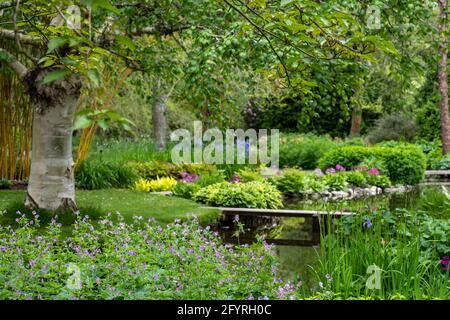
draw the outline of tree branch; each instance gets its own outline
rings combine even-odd
[[[17,36],[22,44],[37,45],[41,43],[41,39],[40,38],[22,34],[17,32]],[[0,29],[0,38],[4,38],[12,40],[15,40],[16,38],[15,32],[12,30],[4,29]]]
[[[0,54],[6,55],[7,59],[6,62],[11,67],[21,80],[24,78],[28,71],[28,70],[16,57],[6,50],[2,48],[0,48]]]

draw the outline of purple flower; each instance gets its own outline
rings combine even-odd
[[[233,221],[234,223],[238,223],[239,221],[239,215],[235,215]]]
[[[323,176],[324,176],[324,175],[323,171],[319,168],[318,168],[314,171],[317,177],[320,178]]]
[[[371,168],[368,172],[369,175],[374,175],[378,176],[380,173],[378,169],[376,168]]]
[[[440,262],[442,267],[444,271],[447,271],[449,266],[449,256],[445,256],[441,258],[441,262]]]
[[[335,174],[336,172],[337,171],[333,168],[328,168],[326,171],[327,174]]]
[[[335,168],[336,168],[337,171],[346,171],[346,168],[343,166],[339,164],[337,164]]]
[[[128,250],[128,255],[131,256],[132,256],[136,255],[136,251],[134,250],[130,250],[129,252]]]
[[[373,226],[372,221],[368,218],[366,219],[365,220],[363,224],[363,227],[367,228],[368,229],[369,229]]]

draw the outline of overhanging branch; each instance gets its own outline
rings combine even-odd
[[[40,38],[22,34],[18,32],[17,36],[19,40],[22,44],[35,45],[37,45],[41,43],[41,39]],[[0,38],[4,38],[12,40],[15,40],[16,38],[15,32],[12,30],[4,29],[0,29]]]
[[[20,79],[24,78],[28,71],[28,69],[13,55],[8,51],[2,48],[0,48],[0,54],[4,54],[7,58],[6,62],[11,68],[17,74]]]

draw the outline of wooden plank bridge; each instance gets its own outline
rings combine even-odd
[[[270,209],[235,208],[214,208],[219,210],[222,214],[220,231],[225,241],[234,243],[238,242],[237,238],[232,236],[235,231],[234,220],[235,216],[239,216],[239,221],[243,222],[244,226],[247,226],[247,223],[252,224],[252,222],[258,219],[266,219],[286,217],[303,218],[310,219],[312,223],[312,231],[309,239],[266,239],[266,242],[277,245],[302,246],[316,246],[320,244],[320,231],[321,221],[325,223],[322,224],[322,230],[326,230],[326,224],[326,218],[337,218],[354,215],[356,213],[341,211],[328,212],[324,211],[294,210]],[[255,241],[255,237],[251,235],[249,236],[245,233],[239,237],[239,243],[251,243]]]

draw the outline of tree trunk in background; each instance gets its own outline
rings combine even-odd
[[[361,132],[362,116],[362,111],[360,107],[355,106],[352,111],[352,117],[351,124],[350,137],[352,137],[359,136]]]
[[[447,67],[448,53],[446,45],[447,40],[445,34],[447,31],[446,22],[447,24],[447,12],[448,0],[438,0],[439,10],[440,10],[439,21],[439,53],[440,57],[438,78],[439,82],[439,91],[441,100],[439,104],[440,110],[440,114],[441,136],[443,152],[444,155],[450,152],[450,125],[448,105],[448,78]]]
[[[80,95],[81,79],[75,76],[70,76],[45,85],[41,83],[48,71],[35,69],[28,74],[26,79],[30,96],[34,109],[33,134],[32,142],[31,169],[25,206],[32,210],[43,209],[53,211],[75,211],[77,208],[75,200],[75,184],[73,168],[72,147],[72,130],[77,101]]]
[[[158,85],[155,86],[153,94],[154,98],[154,102],[152,111],[153,133],[155,140],[156,151],[161,151],[167,147],[167,131],[166,106],[167,96],[161,92],[161,86],[158,81]]]

